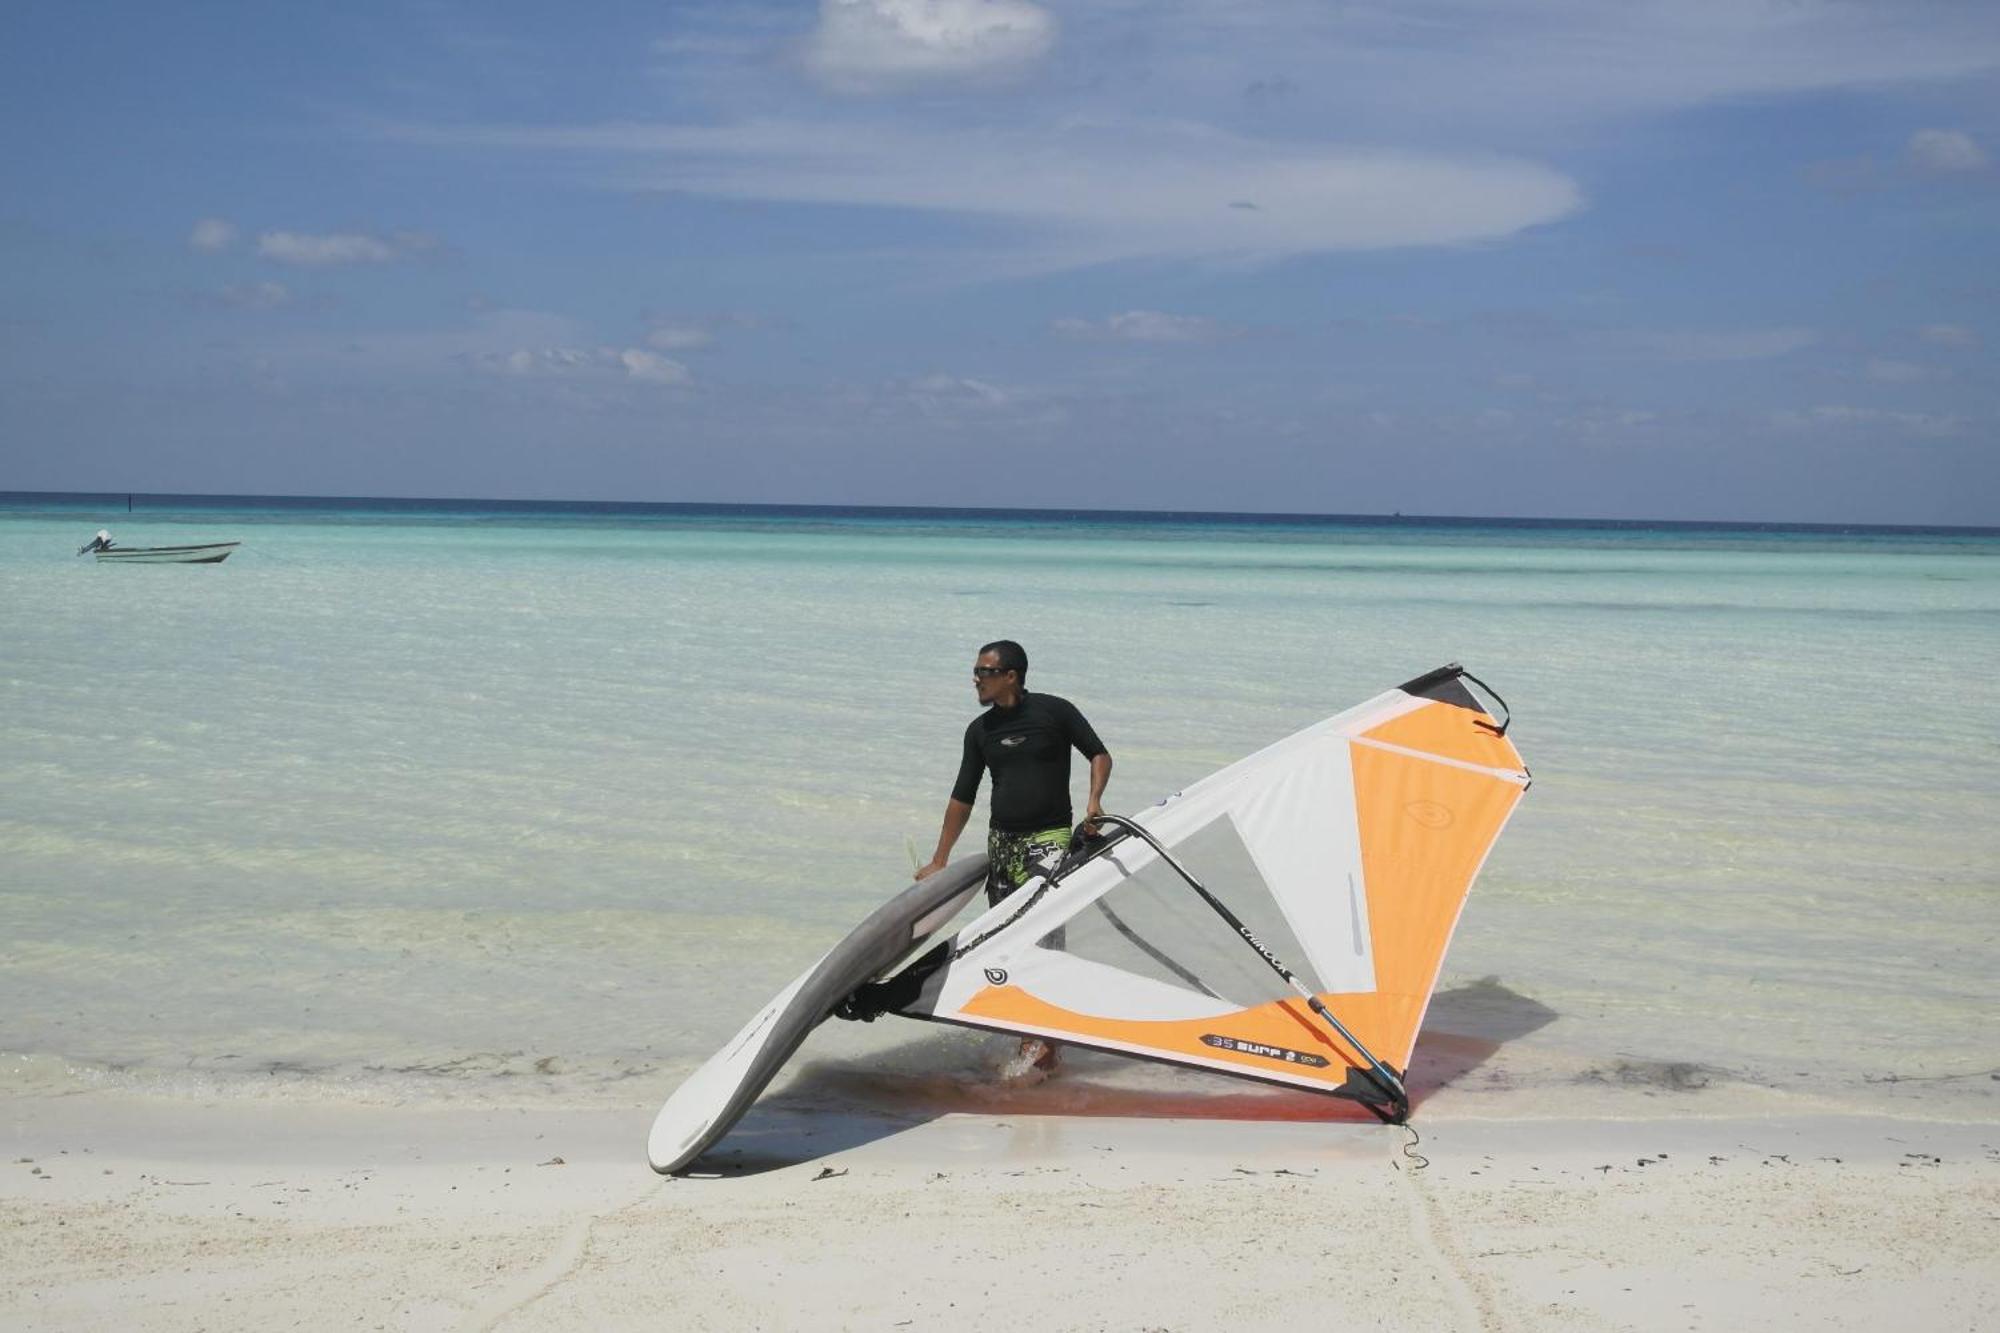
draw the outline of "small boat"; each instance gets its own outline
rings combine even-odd
[[[220,563],[241,544],[237,541],[185,546],[146,548],[110,548],[96,551],[96,559],[100,562],[159,563]]]
[[[242,543],[237,541],[166,547],[117,547],[107,531],[100,530],[92,541],[79,549],[78,554],[94,553],[98,562],[157,563],[220,563]]]

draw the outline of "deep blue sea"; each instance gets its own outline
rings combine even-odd
[[[1030,684],[1081,705],[1118,759],[1107,808],[1131,811],[1268,742],[1443,662],[1461,660],[1504,695],[1536,782],[1473,892],[1412,1077],[1432,1066],[1437,1112],[1526,1116],[1670,1097],[1691,1113],[1773,1105],[1992,1113],[2000,956],[2000,532],[1436,519],[144,497],[0,495],[0,1075],[18,1096],[109,1086],[148,1095],[653,1104],[775,991],[908,878],[911,846],[929,850],[974,705],[968,668],[979,643],[1012,636],[1031,652]],[[888,1021],[816,1034],[809,1058],[973,1082],[999,1039]],[[243,541],[220,566],[104,566],[73,554],[101,526],[125,546]],[[1070,1086],[1177,1095],[1214,1078],[1082,1056]]]

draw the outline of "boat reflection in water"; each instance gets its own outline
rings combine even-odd
[[[190,563],[203,564],[220,563],[241,544],[237,541],[166,547],[118,547],[107,530],[100,530],[92,540],[79,549],[78,556],[93,552],[99,562],[152,563]]]

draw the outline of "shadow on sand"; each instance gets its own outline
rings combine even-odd
[[[801,1067],[781,1091],[764,1097],[686,1173],[698,1177],[750,1175],[796,1165],[885,1139],[948,1114],[1277,1122],[1375,1123],[1375,1117],[1357,1102],[1176,1067],[1158,1077],[1173,1086],[1132,1087],[1117,1080],[1134,1067],[1129,1057],[1071,1048],[1060,1076],[1041,1083],[1008,1083],[982,1062],[968,1062],[963,1032],[929,1028],[909,1042],[870,1056],[866,1062],[818,1060]],[[1415,1110],[1430,1096],[1482,1067],[1502,1046],[1552,1023],[1557,1012],[1489,977],[1435,995],[1406,1082]]]

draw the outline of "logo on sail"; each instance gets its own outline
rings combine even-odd
[[[1267,1059],[1317,1068],[1328,1066],[1327,1059],[1316,1054],[1214,1034],[1204,1034],[1200,1039],[1204,1044],[1214,1048],[1262,1057]]]
[[[1448,806],[1434,800],[1416,800],[1405,805],[1405,812],[1419,824],[1428,829],[1441,830],[1453,824],[1455,816]]]

